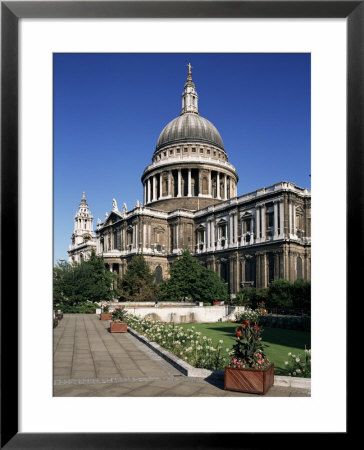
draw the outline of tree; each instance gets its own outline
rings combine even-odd
[[[124,301],[154,301],[157,288],[154,277],[150,269],[143,256],[138,254],[132,258],[122,279],[119,283],[120,295],[120,299]]]
[[[310,312],[311,306],[311,283],[302,279],[297,279],[292,285],[291,289],[292,291],[292,296],[293,304],[294,308],[298,310],[302,310],[306,312]]]
[[[88,301],[98,302],[112,299],[118,293],[112,289],[113,283],[117,276],[106,269],[103,258],[98,256],[92,251],[90,258],[80,263],[75,263],[69,264],[64,262],[60,263],[54,267],[53,276],[53,292],[54,302],[61,302],[67,304],[74,305]]]
[[[173,264],[170,269],[170,278],[163,281],[159,286],[159,298],[173,301],[190,300],[202,301],[205,300],[227,300],[228,296],[227,288],[223,280],[213,271],[202,266],[194,256],[190,252],[188,249],[184,249],[181,255]]]
[[[270,283],[268,291],[268,306],[272,308],[285,309],[289,309],[293,307],[292,294],[291,289],[292,285],[290,281],[283,279],[276,279]]]

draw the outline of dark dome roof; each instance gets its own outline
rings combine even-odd
[[[156,147],[156,151],[165,146],[181,142],[182,143],[190,141],[195,141],[216,146],[224,151],[224,147],[222,139],[217,129],[211,122],[197,114],[193,113],[184,113],[170,122],[162,131],[159,137]]]

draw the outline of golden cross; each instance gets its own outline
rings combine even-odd
[[[191,73],[191,69],[193,68],[189,62],[187,65],[187,66],[189,69],[189,73]]]

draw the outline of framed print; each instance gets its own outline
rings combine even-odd
[[[229,448],[244,440],[243,447],[255,446],[258,433],[260,442],[276,439],[282,433],[301,433],[300,439],[309,440],[309,433],[338,433],[337,439],[348,438],[346,402],[346,365],[337,368],[335,358],[347,359],[346,327],[342,327],[335,349],[325,348],[325,358],[314,357],[313,397],[296,401],[297,423],[293,422],[286,399],[266,399],[266,403],[226,401],[212,397],[200,402],[183,399],[168,398],[154,403],[144,398],[109,398],[108,402],[93,398],[52,398],[50,354],[52,341],[46,337],[48,310],[44,303],[52,290],[53,191],[52,136],[53,117],[52,54],[71,53],[239,53],[285,52],[312,53],[312,117],[314,214],[321,215],[315,232],[322,237],[321,250],[316,250],[315,287],[319,302],[313,322],[313,337],[319,341],[318,355],[323,344],[330,348],[337,323],[347,320],[346,302],[358,292],[363,263],[352,248],[362,250],[363,147],[363,45],[364,7],[362,1],[296,1],[210,2],[189,1],[33,2],[3,1],[1,5],[2,84],[1,241],[2,294],[1,299],[1,445],[7,448],[163,448]],[[249,415],[241,425],[241,416],[247,408],[256,415],[260,407],[260,426]],[[331,393],[335,391],[337,410],[333,411],[327,398]],[[326,408],[327,422],[320,424],[317,414],[322,414],[321,407]],[[281,416],[280,424],[273,416],[278,409]],[[319,44],[325,29],[326,46]],[[144,185],[144,197],[148,198],[148,184]],[[332,373],[334,367],[337,380],[336,388]],[[122,404],[127,412],[117,412]],[[326,111],[320,107],[326,103]]]

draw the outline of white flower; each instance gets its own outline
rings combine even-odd
[[[222,344],[223,342],[223,340],[219,340],[219,343]]]
[[[285,365],[288,365],[288,361],[285,361]]]
[[[300,358],[296,358],[295,360],[296,362],[300,362]]]
[[[289,351],[288,356],[291,356],[293,354],[290,352]]]

